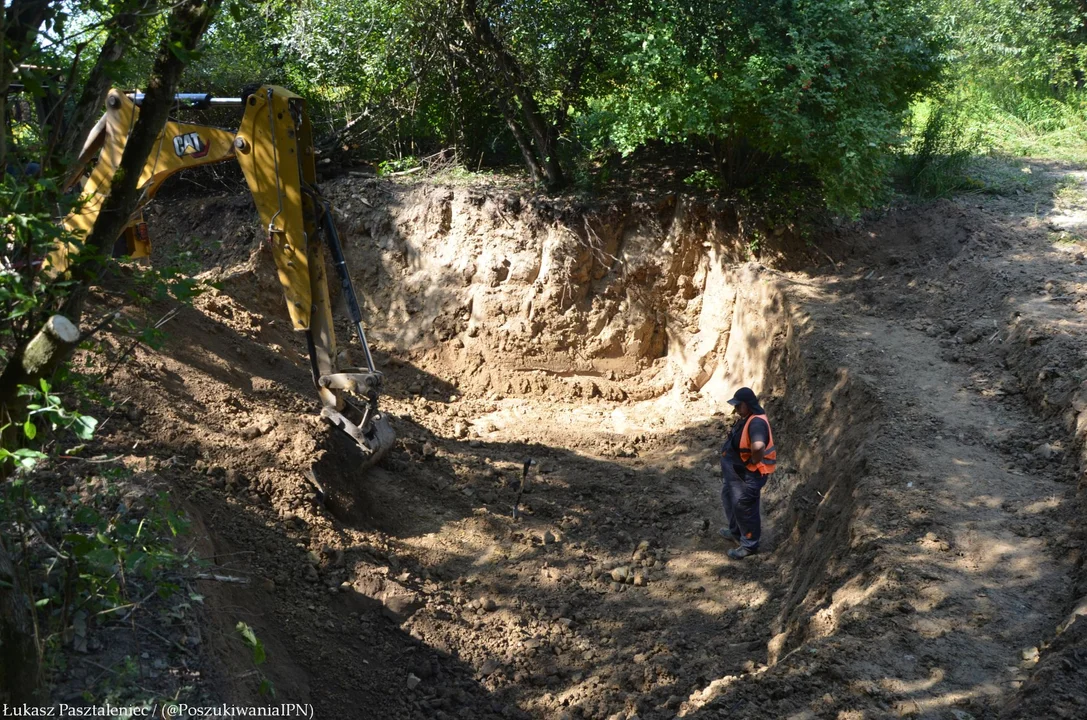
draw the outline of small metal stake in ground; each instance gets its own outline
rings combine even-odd
[[[523,462],[522,474],[517,496],[513,510],[512,517],[515,520],[519,519],[520,515],[519,505],[523,494],[531,491],[531,479],[529,475],[529,471],[532,465],[536,464],[532,458],[528,458]]]

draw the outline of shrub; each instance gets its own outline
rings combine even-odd
[[[901,164],[901,176],[908,190],[923,197],[942,197],[963,189],[974,187],[975,183],[967,176],[966,171],[982,142],[981,134],[970,129],[964,116],[953,108],[942,103],[929,106],[927,115],[920,123],[919,131],[914,135]]]
[[[827,207],[851,214],[879,199],[891,162],[889,150],[899,142],[912,100],[935,81],[940,71],[940,42],[928,18],[916,4],[877,0],[856,3],[845,0],[762,0],[754,2],[727,0],[693,3],[660,0],[625,37],[625,48],[616,58],[610,92],[591,101],[593,111],[586,124],[601,128],[596,143],[612,143],[625,154],[654,139],[682,143],[706,139],[721,147],[719,172],[727,187],[745,187],[764,180],[768,168],[803,178],[817,186]]]

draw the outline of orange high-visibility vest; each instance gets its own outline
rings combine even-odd
[[[774,446],[772,432],[766,415],[750,415],[744,425],[740,441],[739,452],[741,460],[749,471],[757,471],[763,474],[769,474],[774,471],[776,464],[776,450]],[[758,463],[751,462],[751,443],[748,430],[751,422],[755,418],[759,418],[766,422],[768,433],[768,440],[762,462]]]

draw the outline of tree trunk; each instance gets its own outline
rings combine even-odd
[[[41,680],[39,657],[33,626],[30,604],[26,594],[22,591],[15,567],[4,543],[0,539],[0,700],[18,706],[25,704],[34,707],[45,704],[46,699]]]
[[[97,278],[103,266],[102,258],[109,257],[111,248],[129,220],[138,200],[138,181],[144,165],[167,120],[174,101],[177,84],[190,56],[219,8],[223,0],[183,0],[173,8],[168,20],[167,31],[159,47],[137,121],[128,139],[119,165],[112,180],[110,190],[94,225],[85,241],[85,247],[91,250],[91,257],[75,266],[72,278],[80,282],[66,301],[63,311],[76,321],[81,317],[87,284]]]
[[[53,373],[65,355],[78,342],[80,334],[75,325],[62,315],[54,315],[47,321],[42,329],[29,341],[18,355],[8,364],[0,378],[0,386],[5,388],[13,383],[24,384],[36,384],[39,379]]]
[[[59,162],[72,164],[95,123],[102,114],[105,101],[112,84],[111,68],[123,55],[129,44],[131,38],[148,20],[158,0],[128,0],[119,8],[117,14],[109,21],[109,31],[96,60],[81,91],[74,110],[63,122],[57,122],[52,157]],[[76,178],[71,175],[78,173],[79,167],[72,167],[64,181],[66,186]]]
[[[586,33],[580,44],[565,87],[561,91],[560,96],[563,101],[563,110],[556,119],[554,128],[556,136],[561,135],[568,123],[569,117],[568,109],[570,99],[576,96],[580,92],[582,80],[592,58],[595,31],[598,21],[598,11],[594,10],[586,29]]]
[[[532,144],[519,125],[513,112],[509,105],[503,98],[499,98],[498,102],[502,114],[521,152],[525,164],[531,175],[534,182],[544,182],[544,173],[538,161]]]
[[[56,11],[52,0],[13,0],[3,12],[3,32],[0,38],[0,171],[6,171],[7,160],[6,155],[9,130],[6,102],[7,92],[18,71],[19,64],[27,62],[35,51],[38,32],[42,25]]]
[[[29,600],[21,587],[18,575],[6,547],[0,538],[0,695],[2,699],[17,704],[39,705],[46,700],[41,681],[38,644],[34,632]],[[79,330],[63,316],[52,316],[43,328],[8,364],[0,377],[0,388],[4,389],[0,402],[0,425],[5,426],[0,435],[4,448],[13,449],[20,445],[28,398],[19,396],[18,389],[21,385],[38,386],[42,378],[49,378],[79,342]],[[8,467],[0,471],[0,479],[7,475]]]
[[[532,153],[536,160],[535,164],[547,188],[552,191],[560,189],[567,183],[555,150],[555,130],[545,118],[533,94],[527,85],[518,62],[494,33],[488,18],[480,13],[475,0],[461,0],[460,9],[463,24],[482,52],[493,60],[495,68],[479,68],[482,73],[492,74],[495,69],[505,92],[509,95],[505,102],[510,106],[519,105],[523,122],[532,138]],[[515,137],[524,154],[526,149],[522,144],[523,130],[520,137]],[[505,107],[502,112],[510,125],[512,115],[507,115]],[[529,169],[534,170],[531,163]]]
[[[78,344],[80,335],[78,328],[63,315],[53,315],[42,328],[24,347],[18,349],[0,375],[0,426],[9,426],[2,433],[3,446],[9,449],[17,445],[15,439],[21,431],[21,424],[25,420],[26,398],[19,396],[19,386],[26,385],[37,387],[42,379],[51,377],[57,368]]]

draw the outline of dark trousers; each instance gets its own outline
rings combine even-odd
[[[761,490],[768,479],[760,473],[743,468],[737,468],[730,463],[722,463],[723,479],[721,494],[723,509],[730,532],[735,536],[739,536],[742,546],[751,550],[758,549],[761,533]]]

